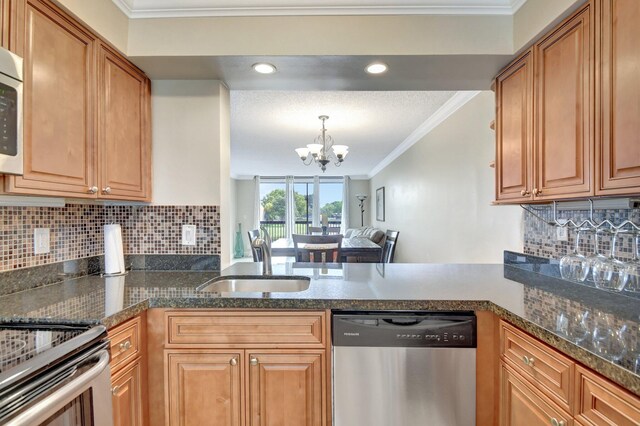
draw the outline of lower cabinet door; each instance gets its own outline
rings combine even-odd
[[[168,350],[164,352],[168,370],[165,387],[168,391],[168,417],[170,425],[199,426],[205,425],[226,426],[240,426],[242,409],[241,391],[242,371],[242,351],[235,353],[217,351],[173,350]]]
[[[569,426],[573,425],[573,419],[549,399],[533,388],[524,382],[526,381],[502,362],[501,371],[500,426],[547,426],[551,425],[558,426]]]
[[[143,412],[141,368],[139,359],[117,373],[112,378],[112,399],[114,426],[143,426]]]
[[[324,386],[324,362],[323,353],[302,351],[294,353],[248,353],[249,375],[248,404],[248,426],[266,426],[270,425],[301,426],[320,426],[325,423],[323,390]]]

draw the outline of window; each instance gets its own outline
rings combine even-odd
[[[314,177],[295,177],[293,186],[294,210],[295,221],[294,232],[306,235],[316,216],[319,226],[321,225],[320,220],[321,215],[327,215],[329,227],[340,227],[342,216],[342,210],[343,178],[319,178],[318,191],[318,207],[314,206]],[[261,226],[265,228],[274,240],[280,238],[286,237],[286,189],[285,178],[279,178],[261,177],[260,189],[261,221]]]

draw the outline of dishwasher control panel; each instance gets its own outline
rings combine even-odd
[[[335,311],[332,317],[333,335],[333,346],[402,347],[419,347],[476,348],[476,318],[473,312],[427,312],[423,311],[401,312],[353,312]]]

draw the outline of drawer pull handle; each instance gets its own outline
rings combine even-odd
[[[112,395],[114,395],[114,396],[118,394],[121,388],[121,385],[117,385],[111,388]]]
[[[237,364],[237,360],[236,358],[232,358],[229,363],[230,363],[231,366],[236,366]]]
[[[258,365],[258,359],[254,357],[251,357],[250,360],[250,365],[254,366]]]
[[[524,357],[523,355],[523,361],[525,365],[532,367],[534,367],[535,363],[535,359],[532,357],[530,358],[525,355]]]
[[[565,422],[562,420],[559,421],[555,418],[551,418],[551,426],[565,426]]]
[[[126,341],[119,344],[119,348],[120,352],[123,352],[129,350],[131,347],[131,342],[128,340],[126,340]]]

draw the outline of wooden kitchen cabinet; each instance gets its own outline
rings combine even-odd
[[[558,424],[592,426],[636,426],[640,424],[640,398],[560,353],[551,347],[505,321],[500,321],[500,401],[499,414],[501,426],[514,425],[550,425],[555,417]]]
[[[596,30],[599,35],[596,47],[597,59],[597,77],[596,86],[599,102],[597,106],[596,131],[597,180],[596,195],[607,195],[640,193],[640,81],[639,77],[640,73],[640,3],[636,0],[597,0],[596,5]]]
[[[243,375],[243,352],[212,352],[171,350],[166,353],[167,359],[168,419],[170,425],[178,425],[193,426],[209,424],[223,426],[241,426],[243,403],[241,392]]]
[[[12,194],[146,201],[151,201],[150,91],[148,78],[98,36],[50,0],[0,0],[2,43],[24,59],[24,176],[3,176],[5,193]]]
[[[324,373],[324,354],[320,352],[299,351],[294,353],[282,353],[275,352],[265,353],[248,352],[249,363],[248,386],[248,425],[253,426],[283,425],[287,424],[301,426],[319,426],[323,425]]]
[[[640,399],[585,368],[578,366],[576,377],[576,394],[574,411],[576,420],[585,425],[602,426],[616,425],[621,426],[636,426],[640,424]]]
[[[529,49],[504,70],[496,79],[496,201],[524,202],[532,199],[533,161],[532,157],[533,133],[533,52]]]
[[[154,425],[198,425],[202,424],[264,426],[276,425],[323,426],[331,423],[329,349],[328,345],[330,316],[326,311],[225,310],[151,309],[149,313],[149,387],[150,423]]]
[[[540,200],[549,199],[583,197],[594,194],[592,181],[593,143],[593,66],[594,62],[593,45],[593,6],[588,2],[584,7],[534,47],[536,71],[535,123],[536,127],[535,146],[535,186],[532,191],[534,198]]]
[[[62,11],[47,1],[29,0],[24,3],[24,18],[16,23],[18,30],[14,51],[24,59],[24,176],[5,176],[5,191],[9,193],[84,197],[90,195],[89,188],[95,184],[94,116],[95,108],[95,70],[94,51],[96,38],[82,27],[66,17]]]
[[[109,330],[108,335],[110,342],[109,348],[111,356],[110,366],[112,375],[111,379],[112,403],[114,422],[114,426],[143,426],[148,424],[147,385],[146,319],[144,313]]]
[[[98,60],[98,153],[100,198],[109,199],[125,199],[150,201],[151,181],[151,168],[150,113],[149,109],[150,99],[150,81],[141,71],[134,67],[124,58],[106,45],[101,43],[99,47]]]
[[[569,426],[573,425],[573,420],[571,416],[533,388],[527,385],[525,381],[512,369],[503,363],[501,367],[501,371],[500,426],[539,426],[558,425]],[[553,423],[554,418],[557,423]]]
[[[140,360],[136,360],[118,373],[113,375],[112,380],[112,398],[114,425],[121,426],[140,426],[144,424],[143,415],[142,386],[142,366]]]

